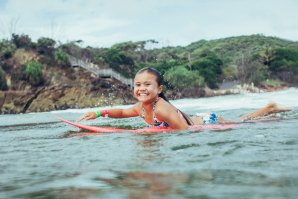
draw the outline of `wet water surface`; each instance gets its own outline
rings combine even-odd
[[[188,99],[173,101],[173,103],[188,114],[212,110],[228,118],[233,118],[262,106],[269,101],[273,100],[293,108],[292,112],[278,115],[283,120],[245,125],[237,128],[220,131],[207,130],[195,132],[182,131],[173,133],[142,133],[138,134],[128,133],[115,133],[86,135],[76,128],[58,121],[54,116],[59,116],[71,120],[78,118],[82,113],[91,110],[70,110],[45,113],[37,113],[0,116],[0,198],[146,198],[276,198],[296,198],[298,194],[298,125],[297,121],[298,97],[297,88],[273,93],[249,94],[199,99]],[[136,128],[143,125],[142,119],[117,119],[101,118],[96,120],[83,123],[91,125],[105,125]]]

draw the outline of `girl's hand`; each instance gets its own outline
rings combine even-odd
[[[89,120],[96,119],[97,118],[97,114],[94,112],[89,112],[85,114],[76,121],[79,122],[83,120]]]

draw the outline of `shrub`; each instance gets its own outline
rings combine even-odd
[[[30,60],[25,64],[25,68],[24,72],[25,76],[29,81],[32,85],[37,86],[43,81],[42,74],[42,65],[38,62],[34,60]]]
[[[231,65],[228,66],[224,68],[223,69],[223,73],[224,79],[231,80],[237,79],[237,71],[238,73],[237,68],[237,66]]]
[[[16,49],[15,45],[11,42],[7,40],[2,40],[0,43],[0,58],[3,59],[1,58],[7,59],[11,57],[14,53]]]
[[[53,39],[42,37],[38,39],[37,44],[37,49],[40,54],[42,54],[51,55],[55,46],[56,42]]]
[[[263,81],[259,84],[262,86],[271,87],[279,87],[287,85],[286,83],[278,79],[268,79]]]
[[[7,88],[5,77],[5,73],[1,67],[0,68],[0,90],[6,90]]]
[[[74,42],[71,42],[64,44],[59,47],[62,48],[63,51],[75,57],[80,58],[81,58],[81,48]]]
[[[61,49],[60,48],[56,50],[55,49],[54,56],[55,60],[58,64],[62,66],[66,66],[69,65],[69,62],[67,54]]]

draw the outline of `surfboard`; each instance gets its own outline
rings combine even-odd
[[[67,120],[60,117],[57,117],[60,121],[79,128],[85,130],[95,133],[123,133],[127,132],[136,133],[148,132],[153,133],[170,132],[179,131],[177,130],[165,127],[142,128],[140,129],[124,129],[113,127],[106,127],[90,126],[70,121]],[[208,125],[194,125],[189,128],[190,131],[198,131],[206,129],[219,130],[225,130],[234,128],[238,126],[237,124],[210,124]]]

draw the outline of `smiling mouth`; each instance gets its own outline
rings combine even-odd
[[[138,96],[147,96],[149,94],[145,93],[142,93],[138,94]]]

